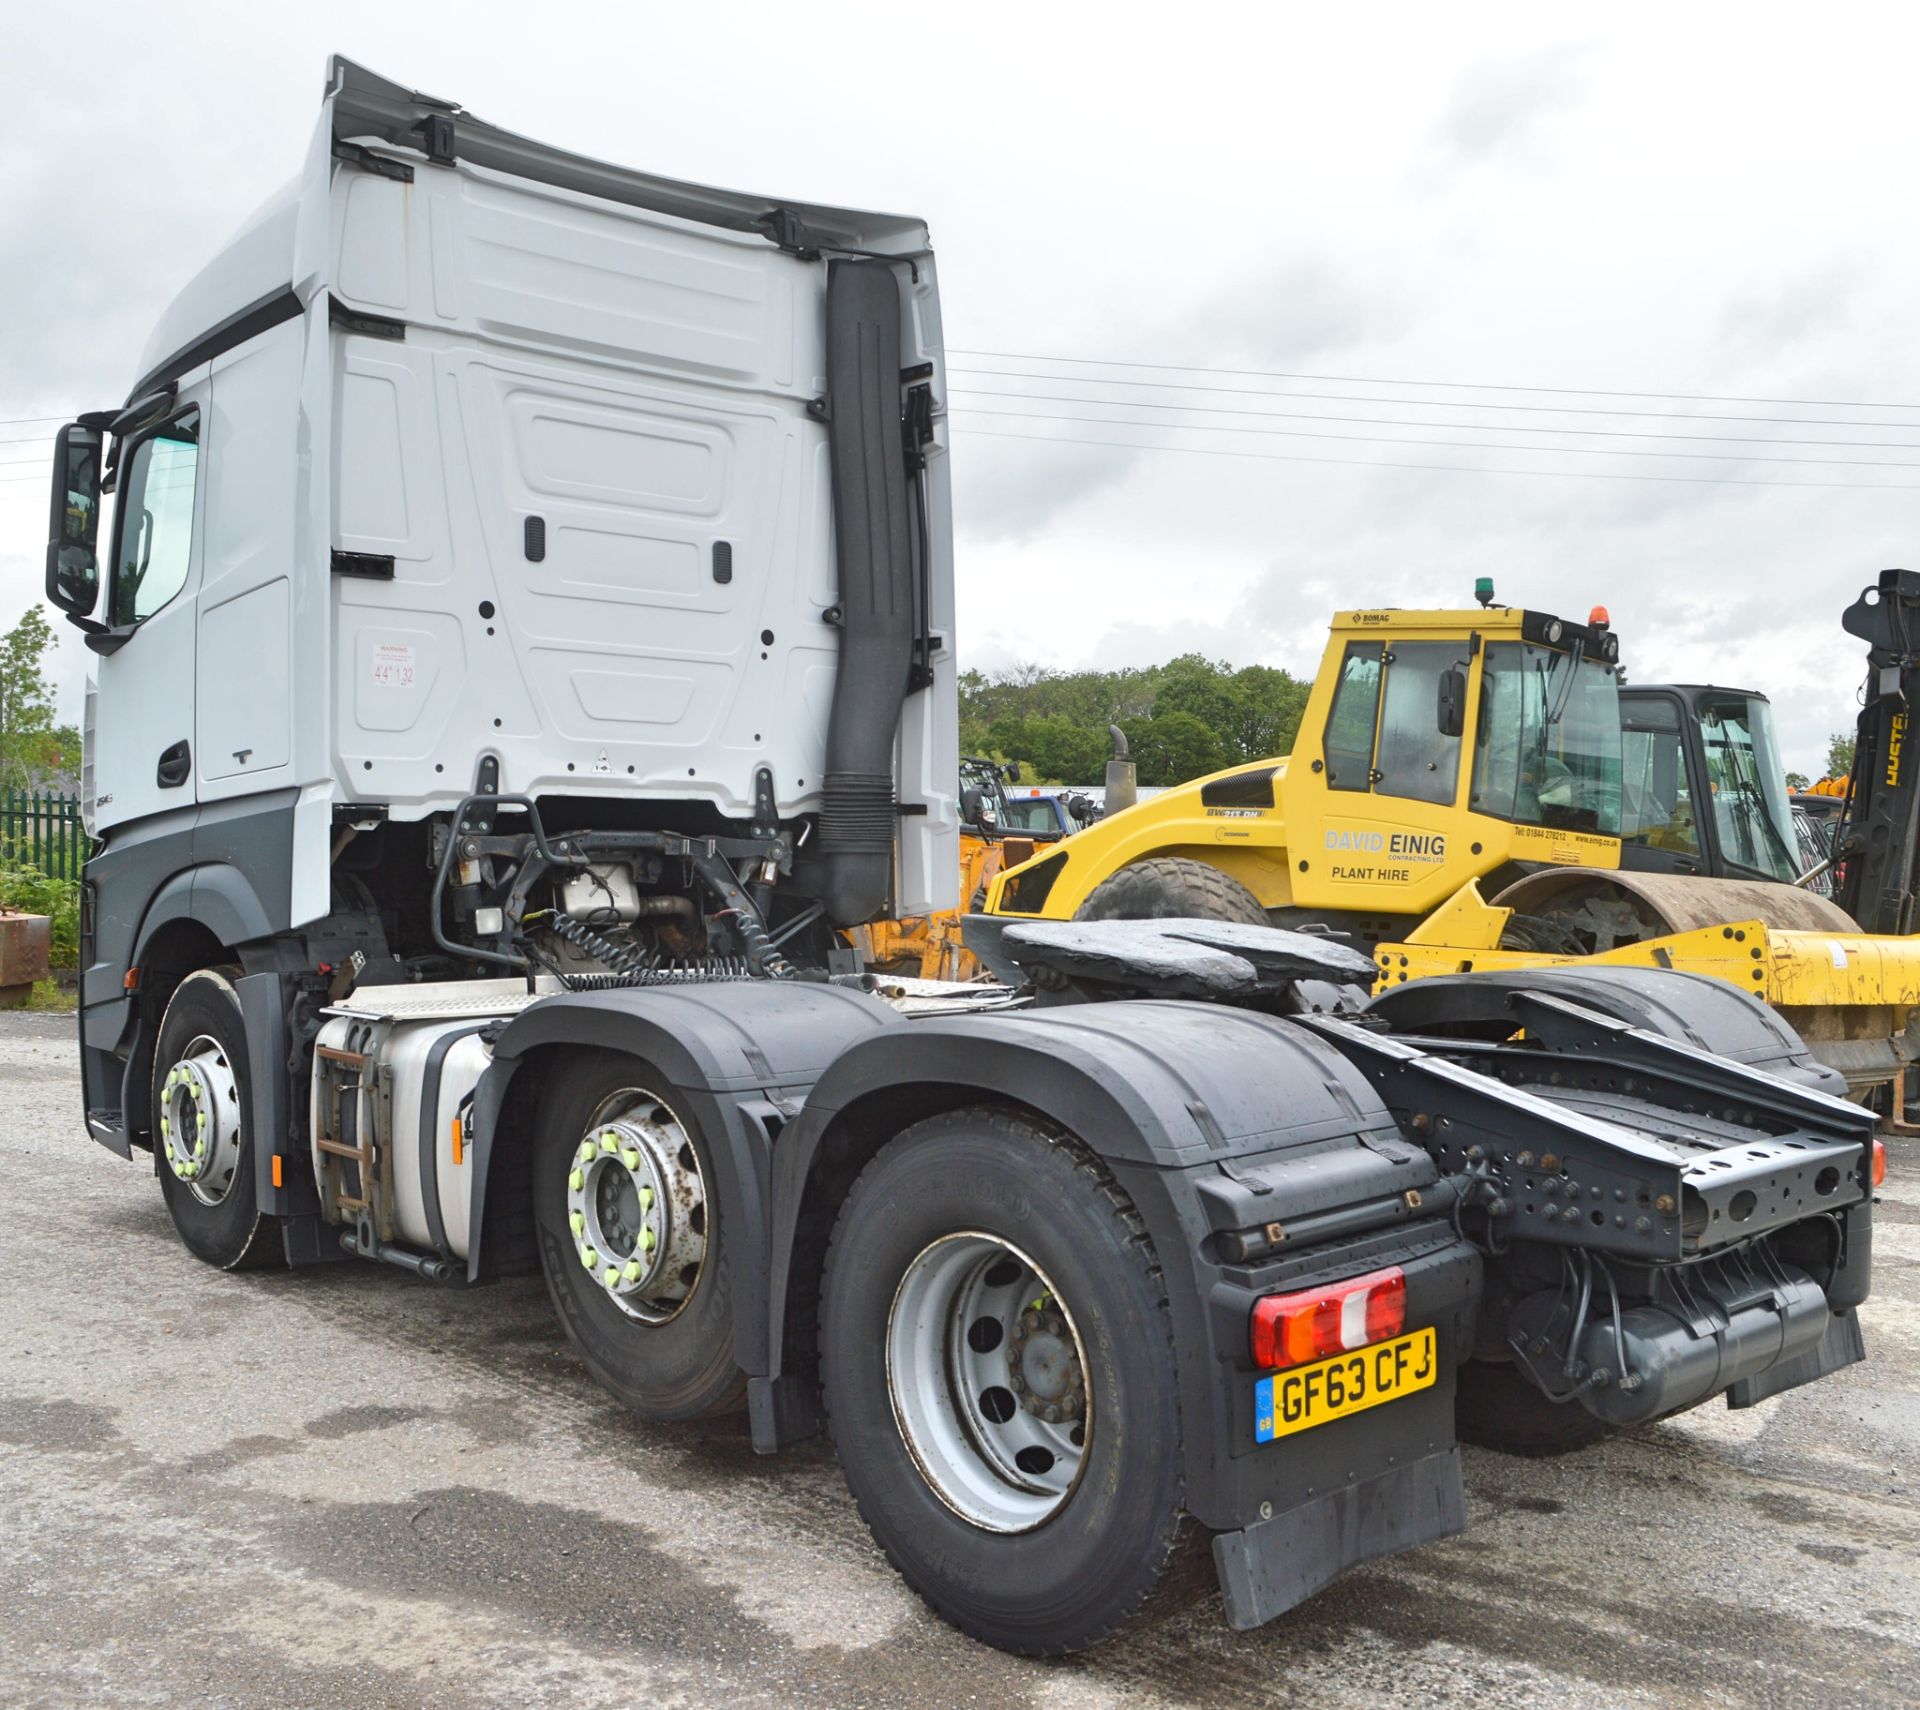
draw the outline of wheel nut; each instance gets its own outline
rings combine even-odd
[[[1043,1416],[1046,1421],[1052,1423],[1057,1423],[1061,1417],[1061,1410],[1058,1405],[1049,1405],[1044,1409]]]

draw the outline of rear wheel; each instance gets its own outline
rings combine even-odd
[[[1605,1440],[1620,1428],[1599,1419],[1573,1400],[1555,1405],[1511,1363],[1470,1358],[1459,1371],[1456,1399],[1456,1434],[1467,1443],[1525,1457],[1548,1457],[1585,1448]]]
[[[243,1023],[230,969],[197,970],[181,982],[167,1002],[156,1041],[152,1084],[153,1140],[163,1194],[180,1239],[197,1258],[223,1269],[253,1268],[283,1258],[279,1220],[259,1210],[249,1126],[250,1074]]]
[[[597,1052],[557,1066],[545,1126],[534,1149],[532,1195],[542,1267],[562,1325],[599,1383],[629,1408],[652,1420],[695,1420],[739,1409],[746,1384],[735,1359],[732,1306],[711,1152],[680,1096],[637,1060]]]
[[[974,1109],[942,1115],[911,1127],[876,1155],[845,1200],[829,1251],[822,1304],[822,1375],[830,1424],[846,1480],[886,1557],[936,1612],[968,1634],[1014,1652],[1053,1655],[1102,1640],[1159,1589],[1193,1531],[1183,1520],[1178,1391],[1164,1283],[1140,1218],[1108,1174],[1061,1134],[1023,1117]]]
[[[1221,870],[1198,861],[1174,856],[1139,861],[1102,880],[1076,912],[1075,919],[1088,921],[1126,919],[1206,919],[1268,925],[1267,911],[1244,885]]]

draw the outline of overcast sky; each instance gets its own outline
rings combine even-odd
[[[0,628],[38,592],[46,526],[45,418],[121,401],[156,313],[249,211],[298,167],[332,50],[546,141],[657,172],[773,194],[923,215],[939,250],[958,415],[954,461],[963,664],[1148,664],[1183,650],[1311,672],[1335,605],[1467,603],[1475,575],[1492,574],[1503,599],[1577,615],[1607,603],[1634,680],[1710,679],[1765,689],[1780,711],[1789,765],[1817,773],[1829,731],[1851,726],[1864,659],[1839,613],[1881,566],[1920,562],[1920,259],[1913,14],[1893,7],[1646,6],[1370,6],[759,6],[335,4],[314,13],[202,0],[190,7],[19,8],[0,67],[0,509]],[[83,651],[63,628],[62,709],[76,713]]]

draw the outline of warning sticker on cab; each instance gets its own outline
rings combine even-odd
[[[412,688],[416,680],[416,649],[411,643],[377,642],[372,645],[371,664],[371,679],[374,684],[384,687]]]

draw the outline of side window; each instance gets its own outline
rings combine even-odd
[[[198,411],[193,411],[133,445],[120,470],[116,508],[116,544],[109,601],[109,623],[120,628],[141,622],[169,603],[184,588],[190,564],[198,458]]]
[[[1656,705],[1633,710],[1633,727],[1622,732],[1623,839],[1653,849],[1698,855],[1699,843],[1676,710]]]
[[[1380,694],[1382,646],[1378,643],[1350,643],[1346,650],[1327,723],[1323,750],[1330,789],[1366,792],[1371,786],[1374,740]]]
[[[1434,803],[1453,802],[1460,765],[1460,738],[1443,736],[1439,729],[1439,688],[1442,675],[1451,668],[1466,666],[1459,646],[1448,642],[1398,643],[1387,660],[1386,683],[1375,767],[1379,775],[1375,788],[1379,793]]]

